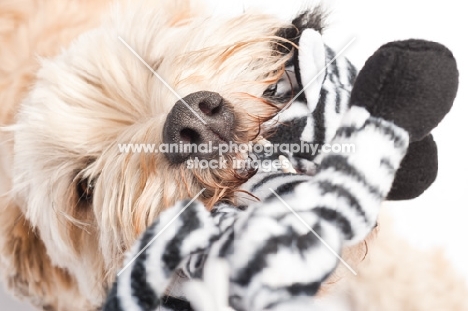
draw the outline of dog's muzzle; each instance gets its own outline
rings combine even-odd
[[[190,158],[196,158],[204,159],[211,158],[217,153],[219,144],[228,143],[232,140],[233,136],[235,116],[233,112],[223,97],[218,93],[206,91],[200,91],[188,95],[176,103],[168,115],[163,130],[163,143],[168,144],[166,156],[169,161],[174,164],[181,163]]]

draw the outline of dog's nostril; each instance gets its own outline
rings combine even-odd
[[[183,143],[191,143],[189,144],[198,143],[200,140],[200,135],[194,130],[187,128],[185,128],[180,131],[180,138]]]
[[[220,102],[215,105],[217,106],[212,106],[214,105],[210,103],[205,101],[201,101],[199,104],[199,108],[202,113],[207,116],[212,116],[217,114],[221,111],[222,103]]]

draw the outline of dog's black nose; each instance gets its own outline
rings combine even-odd
[[[200,91],[188,95],[176,103],[168,115],[163,130],[163,143],[168,144],[166,156],[171,163],[180,163],[186,160],[190,157],[209,158],[213,156],[217,151],[217,147],[222,143],[228,143],[232,138],[234,127],[234,113],[221,95],[214,92],[204,91]]]

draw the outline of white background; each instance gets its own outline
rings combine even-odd
[[[436,1],[432,0],[323,0],[323,4],[330,10],[329,27],[324,36],[325,42],[334,48],[339,49],[347,44],[353,37],[357,38],[344,55],[360,68],[368,57],[381,45],[389,41],[412,38],[419,38],[441,42],[452,50],[458,61],[460,76],[459,93],[452,110],[439,127],[433,132],[439,148],[439,176],[433,186],[420,197],[414,200],[403,202],[386,203],[385,209],[389,210],[394,216],[396,230],[417,247],[427,248],[434,246],[442,247],[459,272],[468,279],[468,249],[466,240],[468,236],[468,192],[468,143],[466,126],[468,126],[468,83],[464,76],[468,71],[468,25],[465,1],[455,0]],[[306,3],[317,3],[312,1],[272,0],[261,0],[229,1],[209,0],[214,14],[238,14],[245,8],[255,7],[261,11],[279,15],[285,18],[292,16]],[[0,293],[0,310],[29,310],[29,308],[18,305]]]

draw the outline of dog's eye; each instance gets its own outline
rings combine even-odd
[[[79,199],[82,202],[91,203],[92,201],[94,189],[94,184],[87,179],[82,179],[77,185],[77,191]]]
[[[276,95],[278,87],[278,84],[273,84],[269,86],[268,87],[265,91],[264,90],[263,97],[274,97]]]

